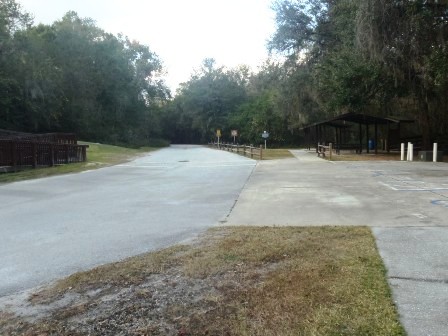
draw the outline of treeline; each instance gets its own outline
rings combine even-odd
[[[248,67],[243,66],[233,69],[218,67],[213,59],[206,59],[201,67],[191,78],[188,82],[181,84],[176,96],[165,108],[164,119],[166,134],[176,143],[205,143],[211,141],[216,141],[216,130],[220,128],[223,141],[232,141],[231,130],[238,130],[237,142],[257,144],[262,142],[261,135],[265,130],[271,132],[270,144],[283,145],[297,143],[299,136],[298,128],[293,119],[293,108],[288,101],[283,100],[290,90],[285,81],[288,75],[285,71],[284,67],[276,63],[267,62],[258,73],[251,73]]]
[[[348,112],[356,112],[382,116],[390,116],[416,119],[415,133],[422,135],[424,146],[428,147],[432,139],[448,143],[448,5],[446,1],[412,0],[280,0],[273,3],[276,14],[277,28],[269,43],[270,50],[283,60],[279,62],[269,61],[255,74],[251,74],[245,67],[229,70],[213,67],[213,61],[206,61],[202,69],[183,85],[175,99],[170,103],[168,113],[171,117],[170,124],[175,125],[172,136],[179,141],[206,141],[213,138],[216,129],[225,129],[224,135],[230,138],[230,130],[234,128],[240,131],[242,142],[259,142],[262,130],[270,131],[273,141],[279,144],[293,142],[297,143],[297,133],[301,126]]]
[[[416,0],[277,0],[272,4],[276,14],[276,31],[267,45],[273,54],[255,73],[244,65],[233,69],[217,66],[213,59],[206,59],[187,82],[181,84],[173,99],[163,83],[161,61],[149,48],[122,36],[115,36],[102,31],[92,20],[80,18],[72,11],[54,24],[34,26],[29,15],[23,12],[14,0],[0,0],[0,128],[34,132],[61,131],[78,133],[82,139],[116,143],[143,144],[154,138],[164,138],[176,143],[204,143],[215,139],[216,130],[221,129],[224,140],[231,141],[230,130],[237,129],[240,143],[261,143],[261,133],[266,130],[271,134],[270,142],[279,145],[299,144],[301,126],[347,112],[358,112],[381,116],[412,118],[417,121],[416,135],[421,133],[425,147],[433,140],[448,143],[448,6],[447,1]]]
[[[74,12],[68,12],[61,20],[49,25],[33,25],[32,17],[28,14],[13,0],[0,0],[0,129],[6,129],[29,132],[76,132],[79,138],[86,140],[139,145],[147,143],[150,139],[162,137],[160,126],[158,122],[163,104],[170,95],[160,76],[162,69],[160,60],[148,47],[122,36],[115,36],[102,30],[90,19],[82,19]]]

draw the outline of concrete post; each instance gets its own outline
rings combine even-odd
[[[410,148],[409,157],[409,161],[413,161],[413,145],[414,144],[410,143]]]
[[[436,143],[434,143],[433,148],[433,162],[437,162],[437,156],[438,144]]]
[[[407,149],[407,159],[409,162],[410,158],[410,152],[411,142],[408,142]]]
[[[405,153],[405,144],[403,143],[401,143],[401,161],[404,161]]]

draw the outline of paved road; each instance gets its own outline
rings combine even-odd
[[[296,158],[276,161],[264,161],[258,164],[227,221],[228,225],[367,225],[372,227],[380,253],[388,270],[388,277],[403,325],[410,336],[448,336],[448,163],[398,162],[337,162],[333,163],[316,158],[315,154],[304,151],[292,151]]]
[[[0,186],[0,297],[45,283],[80,270],[169,245],[192,237],[209,227],[216,224],[228,214],[255,165],[255,161],[228,153],[195,146],[172,146],[126,164],[83,173],[15,183]]]

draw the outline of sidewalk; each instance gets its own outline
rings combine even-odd
[[[448,335],[448,243],[448,224],[446,220],[448,213],[448,165],[442,163],[402,162],[379,161],[371,162],[331,162],[318,158],[315,153],[302,150],[293,150],[294,159],[259,162],[227,220],[226,225],[294,225],[301,226],[324,225],[363,225],[370,226],[377,240],[378,248],[388,270],[388,277],[403,324],[409,335]]]

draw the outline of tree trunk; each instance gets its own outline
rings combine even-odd
[[[425,150],[431,150],[432,146],[431,145],[431,126],[429,109],[428,102],[424,99],[421,100],[421,101],[419,114],[422,133],[422,149]]]

